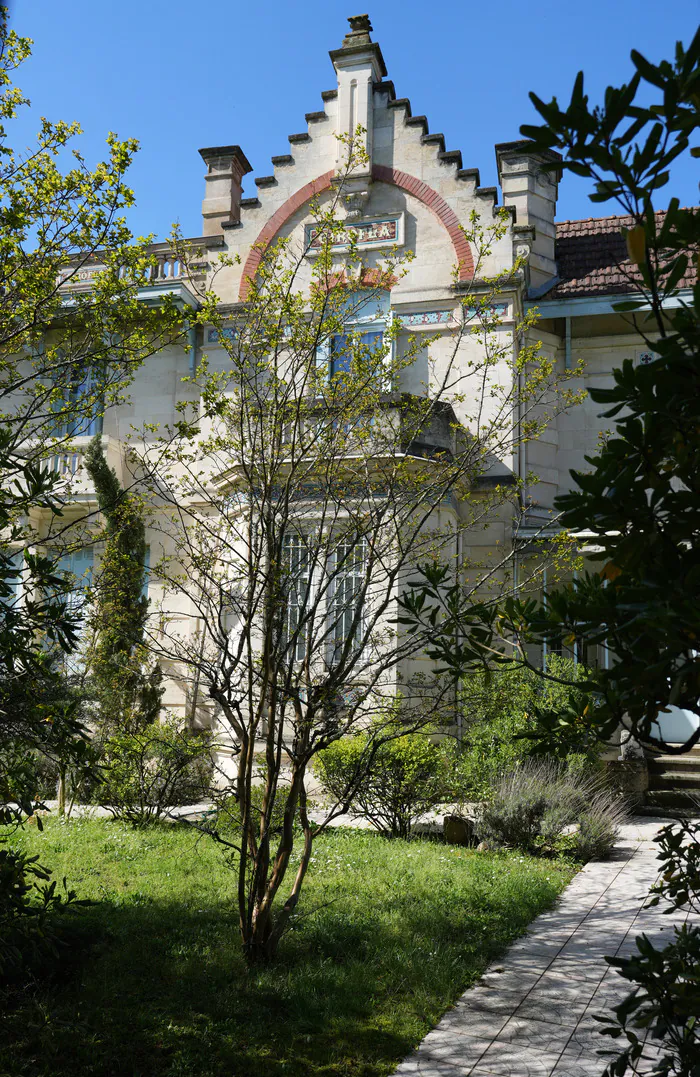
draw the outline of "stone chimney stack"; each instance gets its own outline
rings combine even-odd
[[[534,228],[534,237],[529,260],[529,275],[531,287],[536,288],[555,276],[557,272],[555,257],[555,216],[559,181],[561,177],[561,169],[543,169],[544,162],[555,162],[562,159],[555,151],[533,151],[531,142],[523,140],[495,146],[499,179],[503,196],[503,205],[515,207],[517,225]]]
[[[222,226],[239,224],[240,220],[240,206],[243,176],[253,170],[239,145],[206,148],[198,150],[208,168],[205,178],[205,195],[202,205],[202,215],[203,219],[202,232],[203,236],[221,235]]]

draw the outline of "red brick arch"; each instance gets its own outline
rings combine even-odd
[[[475,272],[470,248],[454,212],[436,191],[418,179],[397,169],[375,164],[372,170],[373,179],[398,187],[414,197],[432,211],[448,232],[454,248],[458,266],[458,280],[470,280]],[[266,249],[285,223],[299,209],[316,195],[329,188],[335,175],[334,169],[304,185],[282,204],[264,225],[251,249],[244,265],[239,294],[241,300],[247,300],[251,285]]]

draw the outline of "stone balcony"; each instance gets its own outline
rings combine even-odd
[[[59,449],[53,454],[47,457],[44,465],[47,470],[59,476],[62,481],[58,492],[62,500],[72,503],[84,503],[93,501],[95,497],[94,485],[84,466],[84,455],[93,435],[73,436],[69,443]],[[122,443],[113,436],[102,435],[102,445],[108,465],[114,469],[121,484],[129,483],[131,477],[126,468]]]
[[[187,305],[193,307],[198,306],[197,292],[200,285],[205,281],[207,272],[210,268],[210,252],[225,246],[223,236],[209,236],[183,240],[182,245],[187,251],[187,265],[169,242],[150,244],[147,250],[153,261],[145,270],[143,279],[138,288],[138,298],[152,302],[160,295],[173,294]],[[59,285],[69,303],[70,296],[89,292],[105,267],[99,251],[92,255],[77,258],[73,265],[64,267],[59,274]]]

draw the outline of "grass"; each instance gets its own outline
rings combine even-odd
[[[539,912],[549,906],[576,871],[570,864],[505,853],[479,853],[438,843],[389,841],[372,832],[337,830],[319,839],[295,930],[286,937],[276,964],[250,973],[242,963],[232,902],[233,875],[218,847],[186,829],[164,825],[140,831],[106,820],[49,821],[42,834],[29,827],[18,838],[82,896],[97,903],[71,917],[69,963],[23,992],[0,1020],[0,1074],[4,1077],[311,1077],[384,1077],[420,1040],[456,998]]]

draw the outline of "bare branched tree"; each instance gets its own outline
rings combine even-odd
[[[285,238],[265,253],[245,306],[221,313],[213,294],[203,298],[202,320],[218,330],[224,361],[202,360],[193,378],[200,391],[196,409],[183,404],[177,424],[150,438],[138,461],[154,500],[153,526],[162,528],[163,557],[151,570],[162,591],[158,620],[151,621],[151,645],[167,669],[183,678],[192,694],[208,697],[222,733],[221,759],[236,826],[215,836],[234,847],[241,937],[250,962],[271,958],[297,907],[315,836],[350,806],[356,784],[353,780],[314,827],[309,817],[307,787],[314,756],[343,735],[372,726],[365,767],[388,738],[454,718],[454,700],[424,657],[426,634],[403,631],[397,623],[397,601],[417,563],[458,563],[476,600],[490,602],[509,581],[510,551],[494,544],[483,556],[469,551],[477,535],[519,512],[520,481],[502,461],[512,460],[519,438],[536,436],[553,412],[573,400],[556,382],[552,362],[522,342],[530,321],[505,329],[498,302],[522,266],[487,281],[482,274],[493,243],[508,230],[502,217],[483,227],[475,217],[468,231],[480,286],[458,296],[448,332],[410,335],[388,307],[388,289],[405,271],[398,253],[370,271],[363,262],[350,229],[338,217],[343,179],[326,201],[312,204],[313,224],[304,250]],[[292,879],[282,902],[281,890],[291,867]],[[520,346],[515,361],[512,331]]]

